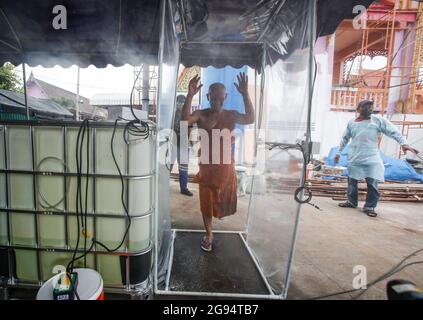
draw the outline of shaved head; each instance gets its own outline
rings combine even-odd
[[[209,93],[213,92],[211,91],[220,90],[225,90],[226,92],[226,87],[221,83],[217,82],[212,84],[209,86]]]
[[[215,82],[217,83],[214,83],[209,86],[209,90],[207,95],[208,101],[209,99],[211,109],[215,110],[219,110],[223,109],[223,103],[226,98],[227,94],[226,91],[226,87],[221,83]]]

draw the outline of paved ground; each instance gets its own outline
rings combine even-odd
[[[354,276],[353,271],[354,266],[361,265],[366,267],[369,282],[387,272],[413,251],[423,248],[423,204],[381,202],[378,208],[379,217],[375,219],[369,218],[357,209],[343,209],[338,207],[336,202],[328,198],[313,198],[313,202],[323,209],[320,211],[308,205],[304,205],[301,213],[297,243],[288,295],[288,299],[306,299],[351,289]],[[259,213],[264,214],[257,219],[254,230],[262,235],[256,236],[263,248],[268,248],[264,257],[268,263],[280,262],[281,257],[286,260],[291,239],[289,231],[292,227],[293,213],[286,210],[278,194],[268,194],[259,204]],[[172,224],[174,228],[202,229],[202,220],[199,209],[197,184],[189,184],[195,196],[190,198],[180,194],[176,182],[171,182],[171,197]],[[244,230],[248,205],[248,196],[238,198],[238,212],[222,221],[214,220],[214,228],[222,230]],[[389,279],[408,279],[423,288],[423,264],[410,266]],[[386,299],[385,287],[387,279],[367,290],[359,299]],[[331,299],[353,299],[357,294],[334,295]],[[24,291],[20,297],[35,298],[35,292]],[[409,262],[423,260],[423,252],[407,261]],[[109,297],[107,299],[118,299],[129,298],[124,296]],[[183,297],[156,297],[164,299],[174,298],[183,300]],[[280,212],[280,215],[269,215],[268,212]],[[285,202],[292,196],[286,195]],[[200,244],[192,242],[193,247]],[[269,241],[274,238],[280,241]]]
[[[368,282],[384,274],[397,264],[406,256],[412,252],[423,247],[423,204],[386,202],[381,202],[378,208],[379,217],[375,219],[369,218],[358,209],[347,209],[339,208],[336,202],[328,198],[314,198],[312,202],[321,207],[320,211],[308,205],[303,206],[300,221],[297,245],[288,295],[288,299],[305,299],[351,289],[354,276],[353,271],[354,266],[361,265],[366,267]],[[172,184],[172,225],[177,228],[202,228],[202,221],[199,208],[197,185],[191,183],[190,187],[194,194],[193,199],[179,194],[176,182]],[[214,221],[214,228],[224,230],[243,230],[248,206],[248,196],[238,198],[238,213],[221,221]],[[389,279],[408,279],[423,287],[423,265],[419,264],[405,269]],[[359,299],[386,299],[385,287],[387,279],[367,290]],[[271,197],[262,204],[264,212],[278,200]],[[271,237],[279,232],[269,223],[265,232]],[[352,299],[355,294],[336,295],[331,299]],[[409,262],[423,260],[423,252],[407,261]]]

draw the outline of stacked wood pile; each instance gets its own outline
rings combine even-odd
[[[380,201],[415,202],[423,202],[423,184],[412,182],[406,182],[387,181],[379,184]],[[307,186],[311,189],[313,196],[331,197],[333,199],[339,201],[347,200],[347,177],[340,176],[330,176],[323,174],[316,173],[316,175],[312,178],[307,180]],[[367,187],[364,180],[359,182],[359,201],[365,201]],[[327,177],[332,177],[330,181]]]
[[[347,177],[336,175],[329,175],[316,172],[313,178],[307,180],[306,186],[309,187],[312,192],[313,196],[329,197],[337,201],[343,201],[347,199]],[[384,183],[379,183],[380,201],[413,202],[423,202],[423,184],[414,182],[385,181]],[[283,193],[292,192],[298,187],[299,181],[298,179],[292,179],[292,183],[288,178],[281,179],[269,178],[267,179],[269,191],[276,192],[272,189],[276,189]],[[359,183],[359,200],[364,201],[366,196],[367,186],[364,180]],[[171,177],[174,181],[178,181],[179,177],[178,173],[171,173]],[[189,174],[189,183],[196,183],[194,179],[195,174]],[[330,180],[326,178],[331,178]]]
[[[177,173],[171,173],[170,176],[171,180],[172,178],[173,180],[178,182],[179,180],[179,174]],[[188,182],[191,183],[197,183],[194,178],[195,176],[195,174],[189,174],[188,178]]]

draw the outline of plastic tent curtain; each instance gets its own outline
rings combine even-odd
[[[303,38],[295,40],[303,42],[301,47],[306,49],[297,49],[285,60],[271,61],[271,55],[265,54],[263,64],[264,66],[265,88],[263,92],[263,107],[262,112],[258,114],[259,129],[257,133],[257,162],[253,181],[249,212],[247,242],[254,254],[263,272],[275,294],[286,297],[290,270],[295,246],[296,232],[299,216],[300,206],[294,197],[295,190],[301,185],[304,166],[304,158],[300,150],[282,145],[281,147],[269,148],[270,143],[274,143],[295,145],[305,139],[307,128],[307,115],[311,73],[314,66],[311,62],[309,44],[311,43],[312,21],[310,15],[314,15],[314,7],[311,1],[299,1],[297,6],[303,6],[301,15],[297,16],[301,23],[294,23],[295,27],[301,26],[302,30],[295,30],[295,34],[301,34]],[[286,33],[294,33],[294,30],[287,30]]]
[[[155,279],[156,289],[162,289],[160,285],[165,279],[167,268],[171,239],[171,226],[169,202],[170,199],[168,158],[170,154],[173,136],[171,131],[175,104],[175,96],[177,81],[179,62],[179,44],[173,20],[175,9],[171,0],[163,0],[161,11],[161,33],[159,59],[159,90],[157,128],[158,128],[156,169],[157,173],[156,188],[156,230]]]
[[[237,82],[237,75],[241,72],[248,74],[248,67],[246,66],[238,69],[230,66],[227,66],[223,68],[217,68],[210,66],[203,70],[202,76],[203,86],[204,88],[201,94],[201,109],[210,108],[210,103],[207,99],[208,89],[210,85],[216,82],[224,83],[227,91],[227,97],[224,102],[224,108],[227,110],[235,110],[241,113],[244,113],[244,104],[242,96],[235,87],[234,82]],[[236,127],[237,130],[236,135],[237,152],[236,159],[237,163],[242,165],[243,157],[243,151],[244,127],[246,126],[237,124]]]

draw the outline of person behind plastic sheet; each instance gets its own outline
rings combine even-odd
[[[182,110],[185,100],[185,95],[178,95],[176,101],[176,109],[174,117],[173,125],[173,129],[175,133],[177,140],[176,150],[174,150],[172,160],[171,170],[172,170],[175,157],[175,155],[178,163],[179,175],[180,192],[187,196],[193,196],[193,194],[188,188],[188,164],[189,150],[188,146],[184,147],[181,146],[180,131],[180,125]]]
[[[360,115],[355,119],[350,121],[345,130],[337,153],[335,157],[335,163],[339,163],[340,154],[351,139],[348,152],[348,190],[347,192],[348,198],[347,202],[339,203],[339,207],[354,208],[358,207],[358,181],[365,178],[367,185],[367,195],[363,210],[369,217],[377,217],[375,210],[379,199],[378,182],[384,182],[384,166],[378,148],[378,138],[382,133],[392,138],[400,144],[404,154],[408,151],[418,153],[418,151],[408,145],[406,140],[390,121],[380,116],[373,115],[373,101],[363,100],[358,104],[357,111]]]
[[[206,138],[201,137],[199,171],[195,179],[199,184],[200,207],[206,232],[201,242],[201,248],[205,251],[211,251],[213,242],[212,223],[212,217],[220,218],[234,214],[237,208],[237,181],[234,158],[232,147],[234,143],[234,136],[233,132],[236,123],[241,124],[250,124],[254,122],[255,118],[253,106],[248,91],[248,79],[244,72],[237,76],[238,81],[235,85],[238,91],[242,95],[245,107],[245,115],[235,111],[224,110],[223,103],[227,96],[225,85],[218,83],[210,85],[207,96],[210,103],[210,108],[202,110],[197,110],[191,113],[191,105],[193,97],[198,93],[202,85],[198,76],[194,77],[189,84],[189,89],[182,112],[182,120],[188,121],[188,126],[197,123],[200,130],[207,133]]]

